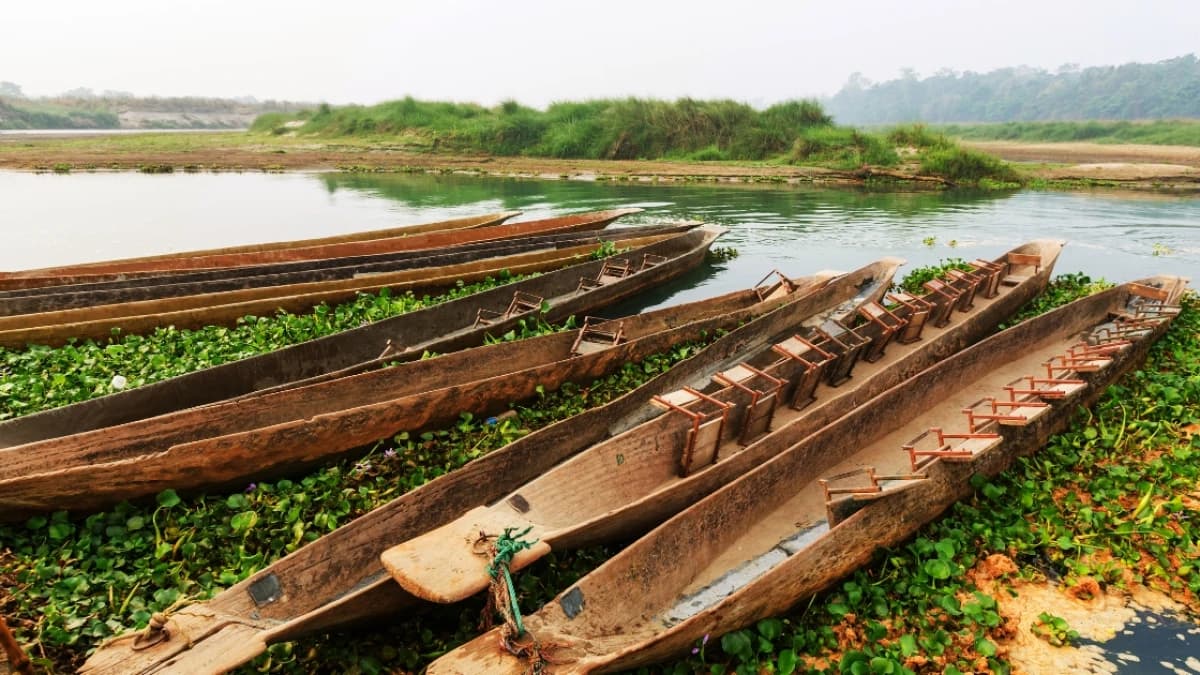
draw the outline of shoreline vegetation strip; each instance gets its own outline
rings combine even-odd
[[[968,571],[990,555],[1001,554],[1015,562],[1013,578],[1053,577],[1078,586],[1089,578],[1111,587],[1140,582],[1168,591],[1196,611],[1200,577],[1194,565],[1197,526],[1179,515],[1194,507],[1200,442],[1178,436],[1200,409],[1200,308],[1193,296],[1146,366],[1111,388],[1093,413],[1083,410],[1070,430],[1054,438],[1047,449],[993,481],[902,546],[879,553],[878,559],[829,592],[791,613],[697,645],[690,658],[656,667],[653,672],[824,672],[964,672],[981,665],[1006,673],[1004,619],[993,598],[971,584]],[[42,668],[69,672],[101,641],[124,630],[144,626],[152,614],[185,599],[200,601],[382,503],[535,429],[616,397],[702,347],[692,343],[634,365],[585,387],[570,384],[517,407],[518,416],[493,425],[465,413],[453,427],[385,439],[351,458],[291,480],[249,485],[237,492],[185,498],[166,490],[148,505],[125,504],[81,519],[61,511],[0,529],[0,607]],[[369,673],[416,669],[474,635],[482,603],[476,600],[398,622],[377,632],[327,635],[276,645],[243,672],[306,672],[316,669]],[[522,607],[531,612],[617,550],[616,546],[553,554],[517,577]],[[1082,275],[1062,275],[1021,314],[1031,316],[1104,287]],[[1042,628],[1044,634],[1069,638],[1069,629],[1050,620]],[[557,329],[541,323],[525,327],[510,339]],[[910,279],[930,272],[914,269]]]

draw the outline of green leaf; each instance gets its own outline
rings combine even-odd
[[[900,637],[899,642],[901,653],[904,657],[908,657],[917,653],[918,647],[915,637],[911,634],[905,634]]]
[[[924,571],[932,578],[938,580],[943,580],[948,579],[951,575],[951,567],[947,562],[939,558],[926,561],[923,566]]]
[[[174,489],[167,489],[157,495],[156,500],[159,506],[165,508],[170,508],[180,504],[181,500]]]
[[[777,638],[782,634],[783,624],[779,619],[773,618],[758,621],[757,628],[760,635],[769,640],[773,640]]]
[[[230,525],[235,532],[246,532],[253,528],[258,520],[258,516],[256,512],[252,511],[243,511],[232,517],[230,521]]]
[[[797,664],[796,656],[794,650],[787,649],[780,652],[778,657],[777,670],[778,675],[789,675],[794,672]]]

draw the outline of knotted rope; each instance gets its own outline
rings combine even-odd
[[[512,561],[516,554],[531,547],[537,540],[527,541],[523,539],[532,529],[532,525],[517,533],[515,528],[507,528],[498,536],[481,533],[474,546],[476,554],[489,555],[491,559],[485,569],[490,579],[489,585],[490,591],[480,624],[481,631],[492,628],[494,614],[499,613],[505,620],[500,632],[501,646],[512,655],[529,662],[528,672],[536,675],[545,672],[546,666],[553,662],[542,652],[543,646],[533,635],[525,629],[510,571]]]
[[[98,650],[120,642],[133,641],[130,647],[133,651],[142,651],[171,639],[171,633],[168,625],[171,616],[177,609],[193,600],[189,595],[178,599],[163,611],[153,613],[146,628],[140,631],[132,632],[110,638],[99,645]],[[186,641],[189,648],[193,642],[189,636]]]

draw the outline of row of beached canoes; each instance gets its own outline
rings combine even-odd
[[[1062,246],[1059,242],[1038,241],[926,285],[924,296],[889,292],[899,260],[882,260],[847,274],[823,273],[796,279],[771,274],[757,288],[624,319],[586,320],[577,331],[474,348],[423,361],[396,357],[424,350],[438,335],[395,339],[385,360],[407,362],[380,370],[379,340],[387,330],[367,331],[316,354],[328,359],[310,371],[282,370],[295,359],[265,360],[244,370],[227,366],[175,379],[233,383],[200,401],[183,398],[195,385],[161,383],[158,397],[175,400],[143,411],[132,391],[0,425],[0,516],[21,517],[67,504],[85,510],[169,488],[192,489],[225,485],[313,463],[396,432],[438,426],[466,411],[485,416],[565,382],[586,382],[688,340],[728,330],[699,353],[615,401],[540,430],[402,496],[286,557],[206,602],[184,607],[134,639],[113,641],[90,657],[85,672],[221,672],[248,661],[274,642],[414,609],[420,602],[453,602],[489,588],[490,549],[505,532],[523,532],[531,544],[508,564],[513,572],[555,549],[643,537],[532,616],[465,645],[431,665],[431,672],[522,672],[546,659],[560,672],[622,669],[680,653],[702,634],[724,632],[783,608],[833,582],[868,557],[873,547],[901,539],[966,491],[971,473],[994,473],[1066,423],[1070,407],[1087,400],[1140,358],[1169,321],[1185,283],[1165,276],[1117,287],[984,340],[1003,321],[1044,288]],[[586,262],[601,289],[666,266],[663,259]],[[537,298],[555,298],[563,316],[578,312],[570,300],[589,291],[574,271],[575,288]],[[701,256],[717,232],[703,228],[677,236]],[[436,343],[442,351],[470,344],[472,339]],[[337,360],[357,339],[370,346]],[[485,316],[464,303],[454,316]]]
[[[487,224],[471,228],[262,252],[196,256],[165,260],[100,263],[65,269],[65,276],[0,277],[0,286],[38,282],[39,287],[0,290],[0,346],[19,347],[29,343],[59,345],[71,339],[103,338],[118,330],[125,334],[142,333],[167,325],[183,328],[233,324],[245,316],[280,311],[303,312],[321,303],[345,302],[362,293],[388,288],[394,292],[433,293],[502,274],[527,275],[558,269],[595,252],[600,241],[610,241],[615,249],[638,250],[671,241],[697,224],[601,230],[616,219],[641,209],[619,209],[507,224]],[[169,266],[170,270],[142,270],[143,265]]]

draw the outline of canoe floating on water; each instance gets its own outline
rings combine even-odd
[[[645,420],[644,398],[660,390],[684,386],[717,365],[738,359],[746,349],[812,313],[811,308],[828,306],[857,295],[864,284],[879,289],[888,287],[898,261],[887,261],[827,280],[826,274],[795,281],[796,289],[782,305],[718,338],[702,350],[623,397],[530,434],[406,494],[280,560],[209,601],[180,610],[170,618],[169,634],[192,636],[191,642],[172,638],[147,650],[134,651],[121,641],[93,655],[84,668],[89,673],[159,672],[168,667],[194,672],[217,671],[232,668],[254,657],[272,643],[327,629],[384,616],[413,605],[415,600],[389,579],[378,558],[392,537],[407,538],[450,521],[480,499],[494,499],[584,448]],[[711,320],[678,324],[651,339],[664,349],[712,325]],[[692,311],[686,306],[646,314],[670,324],[673,314]],[[744,298],[726,296],[721,302],[744,306]],[[765,298],[780,292],[768,286]]]
[[[289,248],[253,253],[234,253],[157,261],[107,264],[76,273],[31,276],[25,273],[10,273],[9,277],[0,279],[0,289],[28,288],[50,285],[110,281],[125,275],[160,274],[164,271],[175,272],[312,260],[403,251],[437,249],[464,243],[503,239],[556,232],[599,230],[622,216],[642,212],[641,208],[627,208],[570,215],[538,220],[494,225],[472,229],[430,232],[412,235],[298,248]]]
[[[398,293],[431,294],[454,288],[459,282],[472,283],[504,273],[531,274],[557,269],[595,252],[595,244],[583,243],[563,248],[550,248],[444,266],[412,269],[329,280],[101,305],[34,314],[0,317],[0,346],[19,347],[31,344],[58,346],[70,339],[104,339],[117,330],[124,334],[141,334],[167,325],[186,330],[215,325],[234,325],[246,316],[269,315],[279,311],[302,313],[321,303],[339,303],[351,300],[361,293],[373,293],[387,287]],[[625,238],[613,242],[619,247],[641,247],[662,239],[667,235],[640,238],[638,229],[624,228]]]
[[[876,548],[898,543],[971,491],[972,475],[994,476],[1020,457],[1034,452],[1069,423],[1072,410],[1095,401],[1109,383],[1142,361],[1153,341],[1166,331],[1186,282],[1176,277],[1159,277],[1101,292],[1015,326],[931,367],[868,402],[656,528],[523,621],[529,633],[518,638],[504,628],[493,630],[437,660],[428,673],[521,673],[530,662],[514,652],[553,659],[557,673],[625,670],[680,654],[704,635],[724,633],[783,610],[828,586],[870,559]]]
[[[0,272],[0,279],[27,277],[56,277],[101,270],[111,265],[131,265],[137,263],[156,263],[182,259],[228,254],[254,253],[382,239],[441,231],[478,228],[499,224],[511,218],[521,215],[521,211],[505,211],[433,222],[290,241],[261,243],[145,256],[6,272]]]
[[[971,283],[956,289],[939,279],[929,282],[931,289],[924,297],[894,296],[896,312],[882,305],[883,297],[865,297],[839,308],[843,321],[824,315],[813,326],[768,343],[732,367],[707,373],[710,380],[704,385],[663,393],[646,402],[663,413],[607,442],[591,447],[491,504],[472,509],[453,522],[386,551],[381,560],[405,590],[425,600],[444,603],[459,601],[487,588],[490,580],[473,539],[513,530],[538,543],[515,555],[509,569],[521,569],[555,549],[583,547],[633,537],[741,476],[865,401],[989,334],[1045,287],[1063,244],[1057,241],[1036,241],[1013,250],[999,260],[1020,256],[1037,257],[1038,272],[1008,286],[999,283],[978,293],[984,275],[969,273]],[[976,270],[993,269],[991,260]]]
[[[536,312],[549,322],[563,321],[571,315],[582,316],[671,279],[701,264],[709,247],[722,230],[714,227],[696,227],[660,242],[624,253],[611,260],[590,260],[542,275],[304,343],[129,390],[0,423],[0,449],[112,426],[198,405],[203,405],[263,390],[282,388],[374,369],[386,363],[416,360],[426,351],[443,353],[481,344],[486,334],[503,334]],[[608,275],[600,285],[592,284],[615,259],[633,266],[651,265],[643,271],[617,278]],[[514,299],[529,296],[540,298],[542,307],[532,309],[514,305]],[[479,322],[481,313],[491,318]]]
[[[351,279],[403,270],[438,267],[543,250],[551,250],[615,240],[633,235],[648,237],[681,232],[696,224],[678,224],[564,233],[465,244],[436,250],[423,250],[246,267],[142,277],[118,281],[54,286],[30,290],[0,291],[0,316],[41,313],[84,307],[294,284]]]

